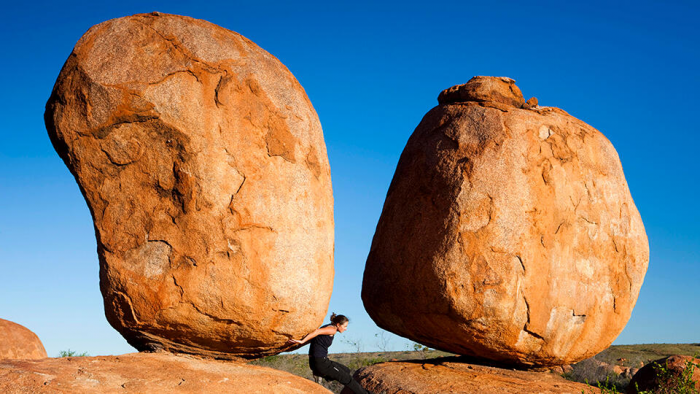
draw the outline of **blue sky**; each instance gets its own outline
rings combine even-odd
[[[651,255],[649,268],[635,311],[616,344],[700,342],[700,256],[700,212],[696,204],[700,190],[696,152],[700,139],[697,120],[700,103],[699,5],[693,1],[558,2],[486,1],[402,2],[339,2],[133,1],[85,3],[33,1],[6,5],[0,21],[3,44],[1,68],[0,125],[0,317],[25,325],[39,335],[51,357],[68,348],[95,355],[128,353],[134,351],[105,320],[99,285],[95,238],[89,211],[72,176],[52,148],[43,123],[44,106],[63,63],[82,34],[93,25],[108,19],[154,10],[205,19],[246,36],[282,61],[303,85],[321,120],[331,165],[335,202],[336,242],[336,279],[329,312],[345,313],[353,319],[345,341],[362,342],[364,350],[376,349],[378,329],[365,312],[360,299],[362,274],[370,243],[397,160],[410,134],[427,111],[437,104],[438,92],[480,74],[513,77],[527,98],[536,95],[541,105],[559,107],[605,133],[619,153],[629,185],[649,236]],[[390,348],[405,349],[410,342],[391,335]],[[336,352],[354,349],[342,340],[332,347]]]

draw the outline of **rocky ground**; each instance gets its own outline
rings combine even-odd
[[[543,381],[551,382],[552,386],[561,382],[558,377],[568,380],[561,387],[566,387],[572,382],[582,383],[587,392],[596,392],[593,387],[585,387],[585,381],[594,384],[608,380],[610,386],[615,386],[618,391],[624,391],[632,376],[642,365],[646,365],[652,361],[674,354],[686,355],[690,356],[700,354],[700,343],[698,344],[653,344],[612,346],[593,357],[563,368],[553,368],[547,371],[529,372],[537,375],[529,375],[520,371],[504,370],[500,374],[498,369],[491,369],[487,366],[472,364],[463,371],[463,380],[469,372],[476,376],[478,372],[491,371],[495,379],[509,384],[522,385],[532,388],[532,381],[527,381],[533,376],[541,377]],[[422,351],[364,352],[331,354],[332,359],[345,365],[355,371],[376,364],[393,361],[404,370],[417,366],[428,365],[440,368],[455,367],[455,363],[449,360],[445,363],[435,362],[434,359],[454,356],[449,353],[430,349]],[[265,358],[251,362],[251,364],[282,370],[312,380],[306,354],[285,354]],[[335,393],[341,393],[342,387],[336,382],[324,383],[324,386]],[[428,385],[429,382],[422,382],[420,380],[413,385]],[[362,376],[370,380],[370,372],[366,371]],[[375,389],[382,389],[375,382]],[[579,387],[577,393],[582,392]]]
[[[179,356],[163,352],[161,353],[135,353],[116,356],[47,358],[36,360],[0,360],[0,392],[9,394],[18,393],[147,393],[258,393],[329,393],[314,382],[282,371],[238,362],[206,360],[192,356]]]

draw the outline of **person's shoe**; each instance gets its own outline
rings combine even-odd
[[[313,378],[316,383],[321,384],[322,384],[323,380],[323,378],[321,376],[313,375]]]

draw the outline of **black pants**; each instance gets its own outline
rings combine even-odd
[[[352,378],[349,368],[339,363],[331,361],[327,358],[309,357],[309,364],[314,375],[320,376],[328,380],[334,380],[338,381],[346,387],[352,390],[356,394],[369,394],[366,390],[359,385],[359,383]]]

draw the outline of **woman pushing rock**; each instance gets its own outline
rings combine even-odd
[[[309,355],[309,365],[315,378],[320,377],[330,380],[337,380],[347,388],[358,394],[368,394],[368,391],[361,387],[358,382],[352,378],[349,368],[339,363],[332,361],[328,358],[328,349],[331,345],[335,334],[345,332],[348,326],[349,320],[346,316],[333,313],[331,317],[331,323],[323,326],[315,330],[304,337],[300,340],[290,339],[289,343],[294,343],[303,345],[310,342]]]

